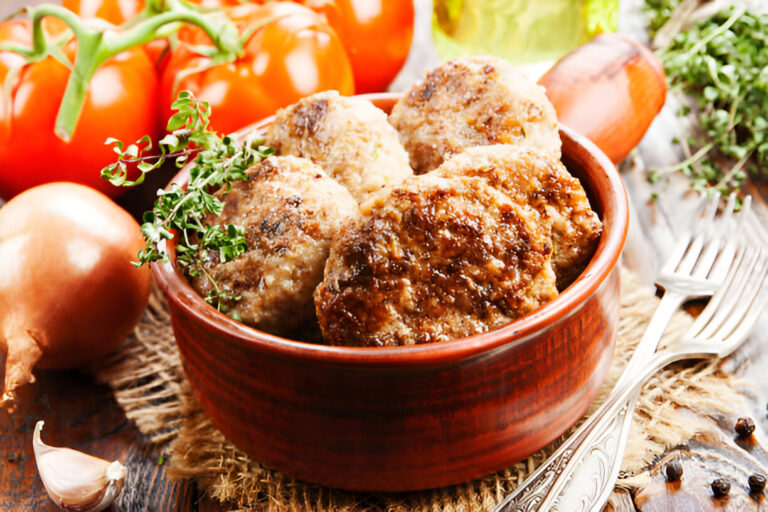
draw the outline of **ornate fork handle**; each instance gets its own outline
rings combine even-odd
[[[630,423],[624,419],[629,416],[641,387],[651,376],[670,363],[688,358],[707,357],[714,355],[710,344],[688,344],[682,346],[657,352],[642,366],[637,368],[632,377],[619,383],[609,398],[597,412],[565,443],[512,494],[495,508],[493,512],[529,512],[556,509],[562,488],[571,474],[569,465],[581,457],[581,461],[594,466],[593,478],[585,478],[586,486],[573,485],[568,488],[577,491],[581,496],[566,496],[563,505],[567,505],[567,511],[590,511],[604,503],[606,492],[610,493],[612,486],[604,490],[607,473],[615,466],[617,472],[621,457],[616,457],[610,465],[610,452],[605,454],[605,447],[613,436],[625,435]],[[586,451],[592,460],[580,456]]]
[[[600,482],[605,481],[607,476],[618,472],[622,454],[618,454],[610,461],[617,448],[622,452],[628,432],[636,396],[621,391],[626,388],[640,385],[640,375],[644,374],[664,331],[672,316],[688,295],[669,289],[662,298],[645,332],[625,370],[606,402],[593,414],[559,447],[557,451],[509,496],[495,508],[493,512],[498,512],[550,510],[565,483],[564,476],[572,473],[574,454],[589,450],[590,459],[589,464],[594,467],[594,476],[585,483],[583,489],[589,491],[584,499],[578,499],[585,506],[604,493]],[[569,510],[590,510],[587,508],[577,508],[569,502]]]

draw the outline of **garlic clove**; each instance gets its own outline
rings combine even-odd
[[[111,462],[72,449],[48,446],[41,439],[40,435],[44,422],[38,420],[33,435],[33,446],[36,462],[41,479],[51,499],[63,510],[85,512],[98,512],[109,506],[115,499],[122,489],[126,471],[125,467],[117,461]]]

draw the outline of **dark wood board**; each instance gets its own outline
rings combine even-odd
[[[21,390],[18,399],[19,408],[11,415],[3,411],[0,421],[0,511],[25,510],[54,511],[59,509],[49,500],[38,476],[31,445],[32,433],[36,422],[42,418],[45,422],[42,437],[46,443],[56,446],[68,446],[111,460],[122,460],[128,469],[128,475],[123,492],[113,507],[114,511],[188,510],[212,511],[221,509],[209,500],[200,501],[200,494],[192,482],[173,482],[168,478],[159,462],[162,454],[159,448],[149,443],[125,416],[115,401],[109,388],[96,382],[92,375],[84,372],[38,371],[36,383]]]

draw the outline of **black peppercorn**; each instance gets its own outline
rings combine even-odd
[[[766,477],[761,474],[753,474],[748,477],[748,483],[751,493],[761,493],[764,491],[766,484]]]
[[[683,471],[681,464],[678,461],[674,460],[667,463],[665,467],[665,470],[667,481],[672,482],[676,482],[680,481]]]
[[[747,438],[753,433],[755,429],[755,425],[754,421],[750,418],[739,418],[735,426],[735,430],[740,438]]]
[[[730,483],[723,479],[719,478],[714,480],[711,484],[711,488],[713,493],[715,497],[720,498],[724,497],[728,495],[730,491]]]

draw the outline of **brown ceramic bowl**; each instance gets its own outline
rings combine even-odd
[[[619,310],[619,274],[616,265],[625,240],[628,221],[628,204],[625,188],[613,164],[596,146],[566,127],[561,127],[564,164],[580,179],[605,227],[597,251],[583,274],[557,298],[532,313],[498,329],[449,342],[403,347],[375,348],[336,347],[287,340],[245,326],[214,310],[193,290],[175,264],[174,244],[169,243],[170,263],[154,265],[155,276],[168,298],[173,327],[187,376],[200,406],[219,430],[239,448],[267,466],[314,483],[351,490],[400,491],[429,488],[462,482],[502,469],[547,445],[571,426],[588,408],[605,376],[611,362]],[[398,97],[393,95],[370,95],[372,102],[388,112]],[[182,184],[188,177],[183,170],[175,179]]]

